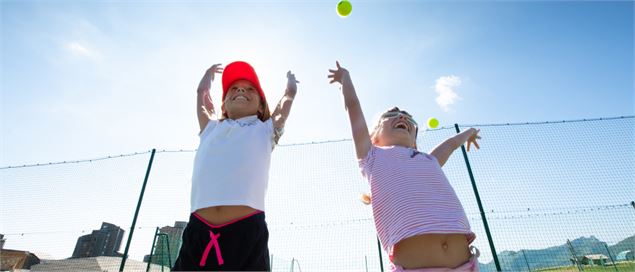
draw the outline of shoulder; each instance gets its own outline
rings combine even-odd
[[[199,137],[205,137],[203,136],[209,134],[209,132],[219,125],[222,121],[223,120],[210,119],[204,129],[199,133]]]
[[[375,155],[376,157],[377,151],[381,148],[371,144],[369,149],[368,152],[364,158],[358,159],[358,164],[359,162],[360,167],[365,167],[369,166],[374,159]]]

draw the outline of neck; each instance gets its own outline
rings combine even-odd
[[[235,120],[236,119],[240,119],[248,116],[257,115],[257,113],[232,113],[234,114],[227,113],[228,118],[231,119]]]

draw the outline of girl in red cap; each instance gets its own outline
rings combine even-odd
[[[428,154],[419,152],[416,145],[418,126],[410,114],[396,107],[384,112],[370,135],[348,71],[336,62],[337,70],[330,70],[331,83],[338,82],[342,85],[342,91],[350,120],[357,157],[363,176],[370,182],[373,214],[378,236],[391,261],[392,271],[438,272],[443,271],[478,271],[478,250],[470,245],[476,237],[471,229],[463,207],[441,168],[455,149],[467,142],[468,152],[471,144],[477,146],[478,130],[471,128],[441,143]],[[371,203],[370,195],[365,195],[364,203]]]
[[[283,132],[284,125],[297,91],[297,82],[294,75],[289,70],[286,92],[271,114],[255,70],[247,62],[237,61],[226,66],[224,72],[219,63],[214,65],[206,71],[198,86],[196,107],[200,129],[200,144],[195,157],[192,179],[191,204],[191,215],[183,236],[183,243],[173,269],[174,271],[227,270],[244,270],[257,271],[270,270],[268,246],[268,230],[265,222],[264,201],[268,181],[271,153]],[[222,103],[219,113],[213,105],[209,93],[211,84],[217,74],[222,73]]]

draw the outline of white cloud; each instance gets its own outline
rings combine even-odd
[[[455,88],[461,85],[461,79],[457,76],[451,75],[441,77],[436,80],[435,91],[438,95],[435,100],[438,105],[445,111],[449,111],[449,106],[455,103],[456,99],[461,99],[455,91]]]
[[[97,58],[99,57],[99,53],[97,51],[89,49],[90,48],[78,42],[70,42],[66,43],[65,48],[73,53],[73,54],[78,55],[84,57],[93,58]]]

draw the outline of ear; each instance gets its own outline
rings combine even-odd
[[[221,104],[221,115],[219,116],[227,117],[226,113],[227,114],[226,108],[224,104],[225,103]]]
[[[374,132],[369,135],[371,140],[371,144],[375,145],[379,142],[378,141],[377,137],[376,132]]]

